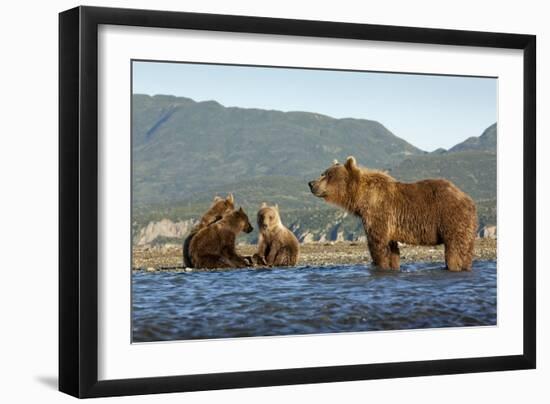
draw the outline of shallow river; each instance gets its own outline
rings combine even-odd
[[[136,272],[132,273],[133,315],[133,342],[172,340],[323,333],[491,325],[496,324],[496,261],[476,261],[472,272],[453,273],[443,269],[441,263],[402,264],[400,272],[386,272],[359,265],[293,268],[289,269],[241,269],[229,271],[199,272]]]

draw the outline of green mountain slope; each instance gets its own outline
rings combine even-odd
[[[496,152],[497,130],[497,124],[495,123],[487,128],[479,137],[471,137],[449,149],[449,152],[456,152],[472,150],[481,151],[493,152],[494,153]]]
[[[378,122],[358,119],[336,119],[310,112],[284,112],[255,109],[227,108],[213,101],[198,103],[184,97],[134,95],[132,108],[133,194],[135,204],[168,203],[184,200],[190,194],[208,187],[217,187],[248,179],[271,176],[293,177],[303,180],[317,176],[336,158],[342,159],[352,154],[363,164],[373,167],[386,167],[394,165],[409,156],[422,154],[422,151],[394,135]]]
[[[412,181],[433,177],[444,177],[454,182],[476,200],[481,225],[496,223],[496,124],[489,127],[480,137],[468,139],[449,150],[426,153],[395,136],[377,121],[350,119],[335,119],[314,113],[269,111],[256,109],[226,108],[213,101],[198,103],[183,97],[133,95],[132,157],[133,161],[133,219],[132,230],[134,237],[149,224],[166,218],[176,222],[184,221],[190,225],[207,209],[214,195],[235,194],[237,206],[243,206],[253,223],[261,202],[279,203],[284,223],[302,240],[355,240],[364,236],[360,221],[337,208],[328,205],[308,192],[307,181],[316,177],[336,158],[341,159],[353,154],[363,166],[386,169],[400,181]],[[254,242],[258,234],[254,232],[239,239]]]
[[[461,189],[469,194],[475,199],[486,199],[495,198],[496,192],[496,153],[481,151],[460,151],[462,152],[439,154],[428,154],[407,159],[388,171],[393,176],[402,181],[409,182],[427,178],[445,178],[452,181]]]

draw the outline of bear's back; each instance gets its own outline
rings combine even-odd
[[[219,251],[224,244],[231,241],[231,232],[228,232],[222,221],[214,223],[199,230],[193,237],[190,243],[190,250],[204,252],[215,251]]]
[[[414,202],[421,205],[427,204],[433,208],[434,204],[439,205],[451,203],[461,202],[469,204],[473,204],[473,200],[465,193],[449,180],[443,179],[427,179],[411,183],[404,183],[398,182],[397,186],[405,201]]]

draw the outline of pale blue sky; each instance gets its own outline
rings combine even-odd
[[[485,128],[497,121],[497,79],[488,78],[359,72],[237,66],[134,61],[133,66],[133,93],[151,94],[165,94],[188,97],[198,101],[215,100],[223,105],[250,108],[272,109],[284,111],[306,111],[315,112],[338,118],[348,117],[369,119],[379,121],[396,135],[424,150],[431,151],[440,147],[449,148],[471,136],[479,136]]]

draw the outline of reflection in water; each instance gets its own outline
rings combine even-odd
[[[453,273],[443,269],[440,263],[403,264],[400,272],[385,272],[358,265],[347,266],[303,267],[288,269],[240,269],[229,271],[197,272],[136,272],[132,274],[133,292],[133,342],[152,341],[323,333],[489,325],[496,325],[496,261],[477,261],[472,272]]]

